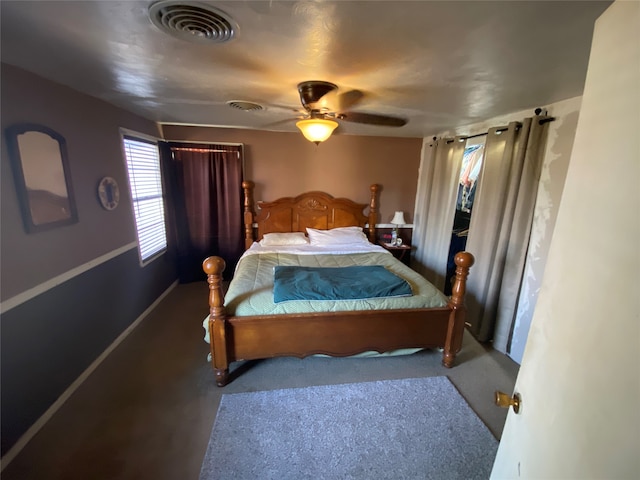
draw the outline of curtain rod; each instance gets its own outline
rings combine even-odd
[[[466,140],[482,136],[488,135],[489,132],[485,132],[467,136],[460,136],[460,138]],[[555,121],[555,117],[545,117],[538,120],[538,124],[541,125],[554,121]],[[500,133],[508,130],[508,127],[500,127],[496,129],[496,133]],[[455,140],[449,140],[445,143],[450,143]],[[433,137],[434,142],[438,137]],[[519,122],[518,127],[519,128],[521,124]]]
[[[182,151],[197,152],[206,153],[204,152],[215,153],[225,153],[229,151],[225,150],[210,149],[204,148],[198,148],[176,147],[170,147],[172,151]]]
[[[190,140],[168,139],[163,139],[161,140],[170,144],[184,144],[207,145],[215,145],[236,146],[243,146],[243,143],[227,142],[205,141]]]
[[[459,136],[460,140],[467,140],[469,139],[488,135],[489,132],[482,132],[484,133],[480,133],[472,135],[467,136],[461,135]],[[506,127],[499,127],[495,130],[497,134],[508,130],[508,127],[504,126]],[[447,144],[452,142],[456,140],[452,139],[446,141]],[[433,137],[434,142],[437,138],[438,137]],[[517,128],[519,128],[520,124],[518,124]]]

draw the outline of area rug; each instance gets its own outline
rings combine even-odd
[[[446,377],[430,377],[231,394],[223,394],[200,474],[200,480],[252,479],[395,479],[488,479],[499,443]]]

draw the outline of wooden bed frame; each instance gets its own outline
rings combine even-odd
[[[225,313],[222,279],[225,262],[221,257],[208,257],[202,264],[208,280],[210,313],[208,324],[213,368],[218,387],[226,385],[229,380],[229,366],[232,362],[284,356],[304,357],[315,354],[324,354],[332,356],[348,356],[367,351],[383,352],[404,348],[443,348],[443,365],[451,368],[462,344],[465,316],[464,296],[469,269],[475,261],[468,251],[456,254],[456,276],[449,302],[445,307],[433,308],[246,316],[232,316]],[[253,207],[253,182],[244,181],[242,185],[245,193],[244,208],[245,242],[246,248],[269,232],[305,232],[306,227],[324,229],[356,225],[365,228],[372,243],[376,243],[375,225],[377,220],[379,186],[372,184],[368,216],[362,214],[367,204],[359,204],[345,198],[335,198],[323,192],[311,192],[270,202],[258,202],[260,210],[256,217]]]

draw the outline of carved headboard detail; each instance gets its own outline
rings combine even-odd
[[[245,237],[245,247],[249,248],[254,241],[259,241],[265,233],[280,232],[306,232],[306,228],[327,229],[348,226],[360,226],[364,228],[368,222],[367,232],[370,241],[375,242],[375,226],[378,214],[378,197],[379,185],[375,184],[370,187],[370,204],[360,204],[345,198],[335,198],[326,193],[317,191],[309,192],[293,197],[281,198],[272,202],[258,202],[259,212],[256,216],[253,207],[253,182],[245,181],[243,187],[245,196],[244,209]],[[257,223],[257,234],[254,238],[253,222]],[[368,216],[362,213],[369,206]]]

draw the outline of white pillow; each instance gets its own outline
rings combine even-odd
[[[324,246],[329,245],[364,244],[369,243],[367,238],[363,232],[361,227],[340,227],[329,230],[321,230],[310,228],[306,229],[311,245],[320,245]]]
[[[270,233],[264,234],[262,239],[259,243],[263,246],[282,246],[299,245],[308,244],[309,241],[303,232],[285,232],[283,233]]]

